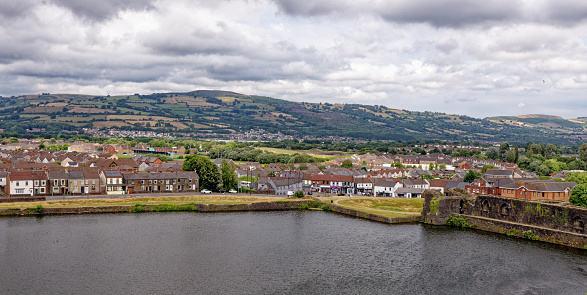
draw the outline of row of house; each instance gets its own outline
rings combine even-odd
[[[193,192],[199,190],[199,178],[197,172],[169,172],[147,173],[125,172],[118,170],[102,170],[89,168],[87,169],[69,171],[61,170],[48,171],[42,170],[28,170],[3,172],[5,178],[4,183],[4,190],[6,194],[11,196],[28,195],[33,196],[42,195],[109,194],[142,193],[157,192]]]

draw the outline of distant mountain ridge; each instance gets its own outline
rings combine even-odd
[[[161,132],[176,132],[206,134],[219,134],[240,133],[255,129],[263,129],[269,132],[311,137],[337,136],[371,140],[410,140],[483,141],[519,143],[536,142],[564,144],[581,142],[586,139],[587,119],[578,118],[569,120],[549,115],[530,115],[493,117],[481,119],[458,115],[433,112],[419,112],[367,105],[294,102],[275,98],[243,94],[220,90],[197,90],[183,93],[156,93],[145,95],[94,96],[90,95],[58,94],[28,95],[0,98],[0,128],[7,132],[24,133],[31,129],[52,134],[74,131],[83,128],[112,128],[124,130],[151,130]]]

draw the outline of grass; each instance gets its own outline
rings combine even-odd
[[[349,199],[348,197],[323,197],[319,200],[329,203],[332,199],[338,205],[344,207],[357,210],[363,212],[394,218],[399,217],[406,217],[418,215],[420,214],[423,207],[424,199],[420,198],[392,198],[370,197],[353,197]]]
[[[153,197],[105,199],[69,200],[57,200],[38,202],[0,203],[0,209],[12,209],[29,208],[33,207],[35,211],[39,208],[79,207],[110,206],[133,206],[137,204],[153,206],[154,205],[174,205],[178,206],[196,203],[209,204],[248,204],[256,202],[279,201],[279,199],[274,197],[235,196],[213,195],[207,196],[190,196],[168,197]]]

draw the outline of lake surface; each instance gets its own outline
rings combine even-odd
[[[287,211],[283,212],[117,214],[0,218],[0,294],[583,294],[587,293],[587,251],[578,250],[476,231],[418,225],[387,225],[323,212],[307,211]]]

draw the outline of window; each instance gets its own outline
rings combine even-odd
[[[39,181],[38,180],[34,180],[34,186],[39,186]]]
[[[45,187],[41,187],[40,189],[40,193],[43,194],[45,193]]]
[[[63,178],[61,181],[61,185],[65,185],[65,181]]]
[[[58,193],[59,192],[59,188],[57,187],[53,187],[53,191],[54,193]]]
[[[78,179],[74,180],[74,185],[77,185],[77,180]]]
[[[58,184],[58,180],[54,180],[54,185],[57,186]]]
[[[16,181],[16,186],[20,186],[19,181]]]
[[[46,181],[45,180],[41,180],[41,186],[46,186]]]
[[[24,189],[16,189],[15,192],[17,194],[23,194],[24,193]]]
[[[149,180],[149,184],[152,184],[152,180]]]
[[[26,182],[25,180],[25,186],[28,186],[29,185],[27,180]]]

